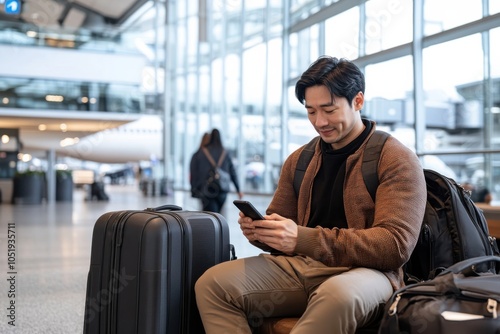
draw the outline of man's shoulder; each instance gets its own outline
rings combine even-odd
[[[412,154],[415,155],[415,154],[414,150],[413,150],[404,144],[398,139],[391,135],[387,138],[385,145],[384,146],[384,151],[389,151],[393,150],[397,151],[392,153],[397,154],[400,152],[404,152],[408,154]]]
[[[300,159],[304,160],[304,165],[308,165],[312,159],[316,151],[317,146],[316,146],[319,136],[315,137],[292,152],[288,156],[285,160],[282,166],[282,172],[289,173],[289,172],[293,173],[297,167]],[[305,154],[303,156],[304,151],[311,149],[313,153]],[[311,143],[310,147],[307,146]]]

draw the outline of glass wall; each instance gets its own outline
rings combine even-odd
[[[445,31],[465,24],[474,21],[481,19],[482,15],[482,6],[483,0],[442,0],[436,1],[426,0],[424,4],[424,17],[425,21],[424,28],[425,35],[430,35]]]
[[[499,1],[477,0],[468,1],[380,0],[353,2],[346,0],[313,0],[205,1],[191,0],[185,3],[166,4],[170,16],[165,28],[168,35],[164,48],[167,56],[159,62],[165,66],[165,117],[173,119],[168,161],[175,162],[172,169],[177,188],[188,189],[189,158],[197,148],[203,133],[214,128],[221,130],[223,141],[235,162],[244,191],[271,193],[274,189],[283,159],[317,134],[309,123],[304,107],[294,97],[294,85],[301,73],[319,56],[324,54],[351,59],[362,68],[366,77],[366,102],[363,115],[376,121],[378,127],[393,134],[421,157],[424,167],[433,168],[462,182],[472,182],[492,189],[495,200],[500,201],[500,49],[494,42],[500,39]]]
[[[12,108],[31,109],[43,111],[50,110],[96,111],[119,113],[140,113],[146,110],[146,102],[138,84],[126,84],[99,82],[88,82],[53,80],[44,79],[22,78],[2,77],[0,84],[0,108]]]
[[[330,18],[325,21],[325,54],[330,55],[334,55],[338,57],[350,59],[355,59],[359,57],[359,7],[355,7]]]
[[[362,114],[366,117],[377,121],[377,126],[387,131],[392,131],[395,136],[406,145],[413,148],[415,147],[415,139],[414,126],[415,122],[414,111],[412,100],[413,92],[413,73],[407,70],[412,68],[412,56],[403,57],[389,60],[375,64],[366,66],[365,71],[365,106]]]
[[[412,38],[412,16],[413,12],[412,8],[413,0],[402,0],[398,1],[390,0],[372,0],[365,3],[365,28],[364,30],[366,54],[371,54],[400,45],[411,42]]]
[[[189,0],[183,1],[149,1],[142,17],[120,32],[120,38],[106,41],[85,39],[85,33],[75,34],[76,44],[52,46],[121,53],[140,53],[148,59],[143,86],[79,82],[17,78],[6,78],[0,86],[0,110],[7,107],[69,110],[154,113],[162,115],[167,130],[163,139],[165,172],[178,189],[189,189],[189,159],[198,147],[203,133],[218,127],[237,168],[243,192],[273,193],[283,161],[289,154],[316,135],[307,118],[305,108],[295,99],[294,86],[299,76],[318,57],[325,54],[352,60],[364,71],[366,78],[366,103],[362,115],[376,121],[378,127],[391,133],[419,155],[425,167],[435,169],[462,182],[469,182],[491,189],[495,199],[500,204],[500,45],[500,2],[495,0],[275,0]],[[31,34],[26,28],[3,23],[0,43],[47,46],[46,40],[42,43],[38,32]],[[53,90],[72,97],[58,102]]]

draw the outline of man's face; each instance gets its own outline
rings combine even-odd
[[[363,107],[364,97],[362,92],[357,93],[351,105],[346,98],[333,96],[333,98],[325,85],[316,85],[306,89],[305,94],[305,105],[308,115],[310,121],[323,140],[327,143],[331,144],[334,149],[338,149],[344,147],[357,137],[364,129],[359,110]]]

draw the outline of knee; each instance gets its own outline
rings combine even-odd
[[[364,275],[366,271],[355,273],[354,271],[349,275],[340,275],[333,278],[320,285],[314,293],[314,298],[323,303],[340,314],[347,316],[363,317],[367,314],[374,312],[380,304],[385,302],[390,296],[392,292],[392,287],[387,279],[383,274],[367,276],[373,278],[364,281],[360,279],[355,279],[357,275]],[[381,279],[377,281],[377,277],[381,277]],[[373,289],[374,285],[377,289]]]
[[[195,283],[195,288],[194,286],[196,297],[200,296],[205,295],[216,290],[217,290],[217,281],[216,276],[217,276],[216,272],[213,267],[205,271],[198,279]]]
[[[340,305],[351,305],[355,303],[356,297],[352,292],[347,289],[339,287],[340,288],[331,289],[331,286],[322,286],[320,285],[314,293],[318,298],[322,298],[325,302]]]
[[[197,299],[211,299],[215,298],[219,300],[228,300],[228,292],[233,290],[232,289],[228,276],[230,276],[226,269],[224,268],[226,263],[222,263],[208,269],[202,274],[195,283],[195,295]]]

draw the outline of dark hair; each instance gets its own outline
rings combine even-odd
[[[210,140],[209,145],[212,147],[223,148],[221,137],[220,133],[218,129],[213,129],[210,135]]]
[[[202,135],[202,136],[200,144],[200,148],[202,148],[209,144],[210,142],[210,133],[206,132]]]
[[[338,59],[334,57],[326,56],[322,56],[309,66],[309,67],[302,75],[296,84],[295,89],[295,94],[300,103],[305,104],[305,92],[307,88],[318,85],[322,85],[326,86],[330,93],[338,97],[345,97],[350,104],[356,95],[360,92],[364,93],[365,85],[364,75],[356,65],[344,58]]]

